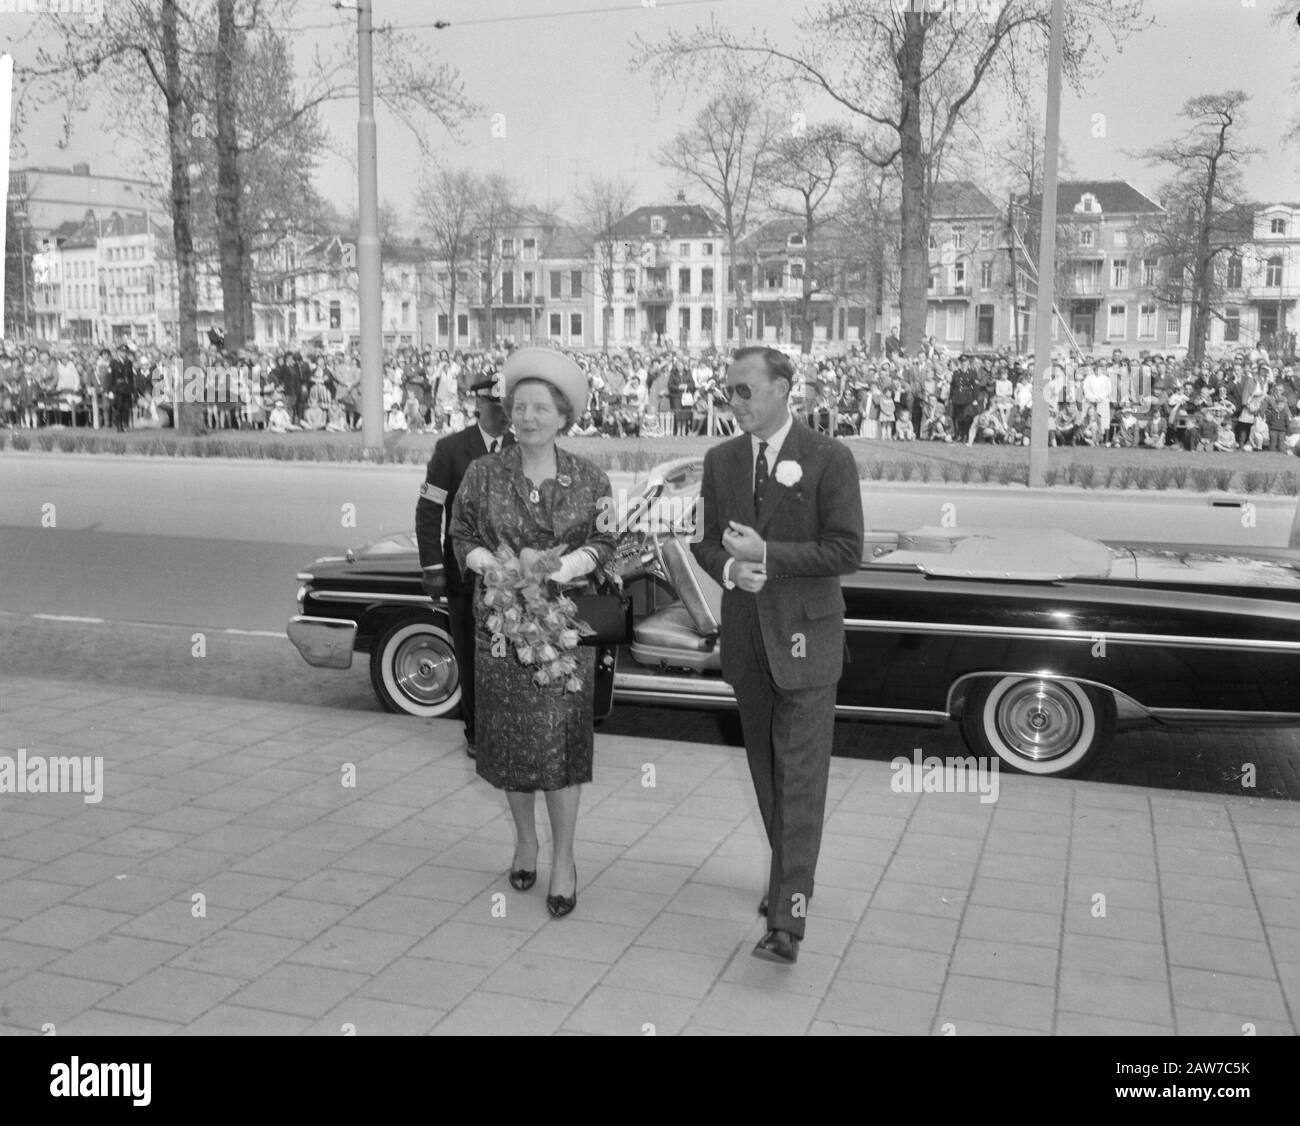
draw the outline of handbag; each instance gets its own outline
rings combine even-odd
[[[568,595],[575,605],[575,618],[590,627],[595,633],[583,634],[578,644],[590,646],[616,646],[629,643],[632,639],[632,602],[631,597],[618,592],[606,584],[602,584],[603,590],[594,583],[589,583],[587,591]]]

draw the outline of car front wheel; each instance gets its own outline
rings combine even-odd
[[[408,618],[391,625],[371,648],[370,669],[372,685],[381,703],[389,711],[427,718],[444,716],[456,708],[461,698],[460,671],[450,635],[442,628],[429,620]]]
[[[1116,708],[1111,694],[1077,682],[1029,676],[1007,676],[980,681],[964,705],[961,724],[966,744],[977,755],[998,757],[1005,766],[1022,773],[1046,776],[1068,777],[1086,770],[1109,742],[1115,730]]]

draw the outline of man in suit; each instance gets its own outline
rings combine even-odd
[[[755,793],[771,848],[768,892],[759,911],[768,915],[769,931],[753,950],[755,956],[793,964],[803,936],[821,838],[832,743],[836,689],[844,662],[844,603],[839,576],[857,571],[863,548],[863,518],[856,464],[847,447],[794,421],[787,403],[795,372],[789,359],[776,349],[757,346],[739,349],[726,374],[725,390],[742,434],[709,450],[705,459],[701,492],[703,535],[693,549],[701,566],[724,587],[720,644],[723,676],[735,689]]]
[[[449,513],[469,463],[479,456],[498,452],[515,441],[506,431],[507,419],[495,377],[476,382],[471,388],[477,400],[477,423],[439,440],[427,467],[426,480],[420,491],[416,509],[416,533],[425,592],[435,600],[446,592],[453,641],[459,665],[461,692],[461,716],[464,723],[467,753],[474,758],[475,750],[473,579],[462,575],[456,561],[449,534],[444,529],[444,513]]]
[[[132,412],[136,396],[136,374],[132,359],[129,345],[124,341],[119,345],[119,355],[110,362],[110,389],[113,395],[113,406],[112,415],[114,428],[120,432],[131,428]]]

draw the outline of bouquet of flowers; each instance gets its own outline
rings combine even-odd
[[[518,556],[503,543],[494,554],[495,562],[485,570],[483,604],[489,611],[486,625],[495,638],[501,637],[522,664],[536,667],[532,678],[540,686],[555,684],[570,692],[582,691],[582,682],[577,673],[577,659],[573,652],[583,634],[592,631],[577,619],[575,602],[562,594],[553,599],[547,596],[547,579],[560,565],[560,549]]]

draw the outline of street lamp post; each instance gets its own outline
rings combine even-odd
[[[1048,452],[1048,405],[1045,399],[1050,365],[1051,328],[1054,306],[1056,217],[1064,0],[1052,0],[1044,160],[1044,180],[1041,204],[1038,297],[1036,313],[1033,385],[1034,393],[1031,421],[1031,438],[1029,462],[1029,486],[1042,488],[1046,483]]]
[[[358,163],[359,167],[359,225],[358,258],[362,423],[363,448],[376,453],[382,449],[383,433],[382,306],[380,249],[378,231],[378,208],[376,130],[374,112],[372,0],[357,0],[359,75]]]

